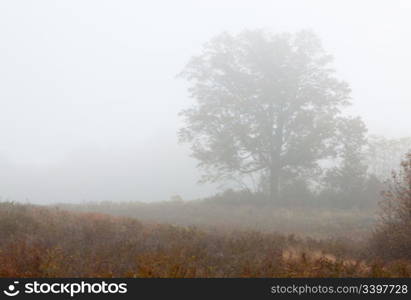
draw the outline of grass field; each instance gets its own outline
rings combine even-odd
[[[295,234],[319,238],[326,238],[330,236],[342,238],[348,238],[360,241],[367,237],[375,225],[377,213],[372,210],[356,210],[297,207],[293,208],[277,207],[273,205],[257,205],[252,203],[232,204],[219,203],[206,201],[166,201],[162,202],[147,203],[137,202],[120,203],[108,202],[58,205],[59,208],[81,212],[95,212],[134,218],[149,223],[163,223],[181,226],[195,226],[212,230],[249,230],[265,232],[280,232],[284,234]]]
[[[325,229],[329,224],[318,224],[337,217],[321,212],[316,222],[314,215],[309,215],[296,227],[284,224],[289,230],[310,224],[305,230],[324,227],[323,237],[313,237],[300,233],[294,234],[276,233],[275,225],[294,217],[283,212],[271,212],[273,217],[282,215],[284,219],[277,219],[268,224],[264,223],[267,214],[256,227],[266,228],[258,230],[247,227],[247,222],[252,222],[243,216],[254,213],[245,207],[236,212],[229,210],[232,215],[219,220],[220,215],[214,216],[215,224],[206,223],[201,219],[195,219],[195,215],[185,220],[182,216],[194,209],[195,205],[184,210],[184,203],[165,203],[152,206],[152,215],[140,208],[143,204],[114,205],[72,206],[71,209],[84,210],[109,210],[116,214],[129,216],[116,216],[93,212],[75,212],[57,207],[46,207],[5,202],[0,204],[0,277],[7,277],[407,277],[411,276],[411,264],[404,260],[385,261],[374,255],[367,243],[366,230],[357,228],[364,238],[359,239],[353,228],[360,223],[340,224],[339,230],[331,227],[327,238]],[[154,211],[170,204],[180,211],[181,216],[172,215],[169,210],[161,210],[164,216],[156,221]],[[146,213],[141,222],[132,216]],[[240,223],[244,223],[241,229],[233,229]],[[357,221],[364,217],[352,216]],[[234,216],[241,218],[234,223]],[[367,225],[368,219],[364,218],[363,223]],[[345,230],[346,234],[335,234]],[[300,219],[302,212],[296,212]]]

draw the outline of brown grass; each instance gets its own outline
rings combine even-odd
[[[78,204],[66,204],[56,206],[64,209],[82,212],[96,212],[120,216],[135,218],[146,223],[165,223],[180,226],[194,226],[221,231],[223,229],[231,230],[235,229],[268,232],[276,231],[286,234],[296,234],[307,235],[317,238],[325,238],[332,236],[355,238],[360,241],[364,239],[374,227],[376,219],[376,211],[352,209],[333,209],[302,207],[285,208],[270,204],[261,205],[250,200],[246,203],[222,203],[200,200],[191,201],[167,201],[150,203],[136,202],[97,202]]]
[[[375,261],[364,256],[359,246],[355,247],[350,241],[330,239],[321,240],[247,230],[233,231],[220,231],[191,227],[151,224],[142,224],[133,218],[117,217],[94,213],[80,213],[68,212],[60,209],[0,202],[0,277],[7,277],[399,277],[410,277],[411,267],[408,262],[398,260],[389,262]]]

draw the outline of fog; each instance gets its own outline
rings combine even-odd
[[[177,194],[188,200],[213,194],[217,185],[198,185],[199,172],[195,167],[197,162],[190,157],[187,145],[178,145],[176,132],[183,125],[178,113],[192,102],[187,93],[187,82],[176,77],[192,56],[198,54],[203,44],[216,35],[224,31],[236,33],[246,29],[263,28],[275,33],[296,31],[310,29],[319,36],[326,51],[335,57],[334,65],[340,77],[349,83],[352,90],[353,106],[350,111],[362,117],[370,133],[394,137],[411,136],[411,90],[409,84],[411,41],[410,1],[214,1],[170,1],[1,1],[0,6],[0,195],[3,199],[36,202],[125,201],[153,201],[166,200]]]

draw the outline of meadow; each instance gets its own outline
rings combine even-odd
[[[347,219],[348,212],[320,212],[316,218],[314,212],[307,213],[282,210],[270,210],[266,207],[255,207],[239,205],[235,207],[216,207],[207,211],[204,206],[212,204],[173,201],[155,204],[131,203],[124,204],[102,203],[57,206],[43,206],[5,202],[0,203],[0,277],[7,277],[184,277],[388,277],[411,277],[411,264],[406,258],[387,259],[378,254],[369,241],[372,231],[373,219],[364,212],[358,212]],[[314,236],[307,233],[311,230],[318,230]],[[263,210],[267,213],[261,217],[257,217]],[[300,223],[292,222],[296,217]],[[333,222],[339,225],[330,226]],[[204,213],[203,218],[198,217]]]
[[[377,220],[377,210],[372,208],[366,209],[332,209],[325,207],[291,207],[281,206],[270,203],[255,203],[251,201],[241,203],[231,202],[227,203],[215,201],[215,197],[208,199],[188,201],[176,200],[149,203],[139,202],[93,202],[78,204],[61,204],[54,207],[80,212],[94,212],[134,218],[147,223],[155,223],[170,224],[178,226],[194,226],[206,229],[219,231],[224,230],[248,230],[266,232],[280,232],[284,234],[295,234],[307,236],[314,238],[326,238],[330,236],[360,240],[364,239],[372,230]]]

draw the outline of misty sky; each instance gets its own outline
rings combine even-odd
[[[98,200],[128,201],[133,200],[148,201],[166,199],[177,193],[188,199],[213,193],[213,187],[195,185],[199,175],[195,168],[196,161],[187,158],[188,150],[176,144],[176,130],[182,125],[176,113],[191,103],[187,96],[185,82],[175,78],[192,55],[198,54],[204,42],[223,31],[235,33],[245,29],[262,28],[277,32],[311,29],[322,39],[324,48],[336,58],[334,63],[339,75],[351,85],[354,106],[351,112],[361,115],[372,133],[398,137],[411,135],[411,90],[409,73],[411,69],[411,1],[255,1],[222,0],[194,1],[126,1],[122,0],[100,1],[0,1],[0,196],[12,200],[27,200],[36,202]]]

